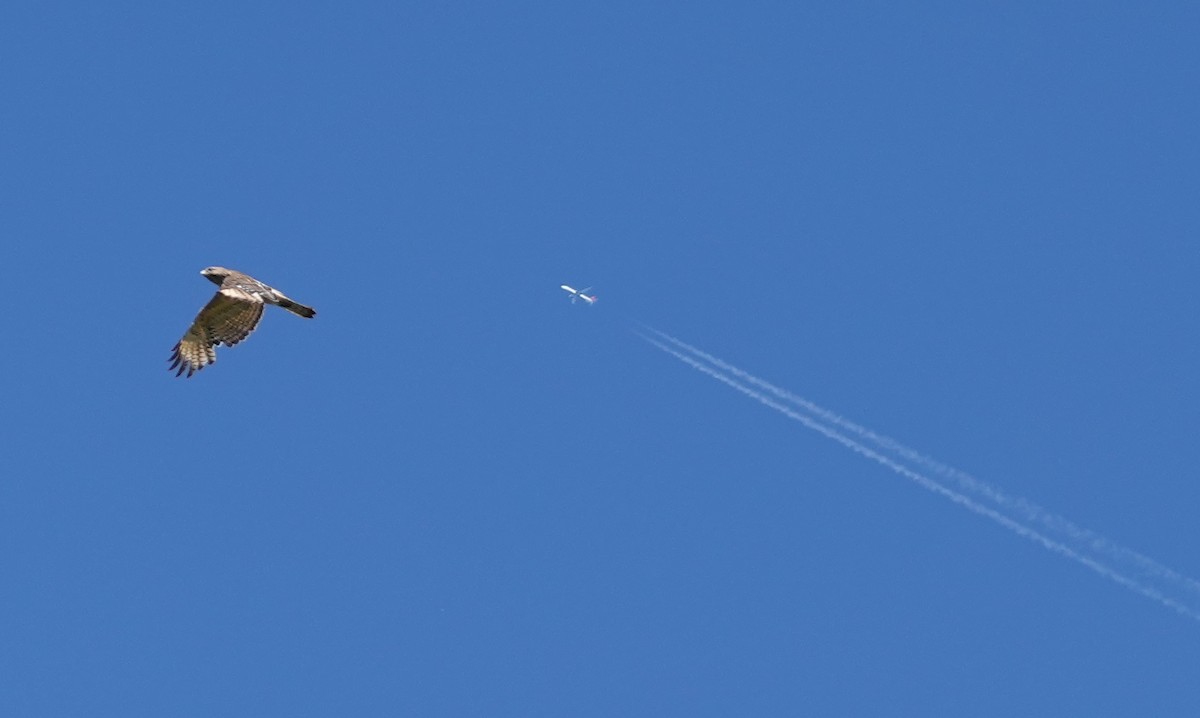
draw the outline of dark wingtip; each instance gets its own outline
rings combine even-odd
[[[197,369],[193,364],[184,358],[179,349],[180,345],[178,343],[173,350],[172,357],[168,360],[172,362],[168,367],[168,371],[175,370],[175,378],[181,377],[186,371],[189,378],[194,374]]]

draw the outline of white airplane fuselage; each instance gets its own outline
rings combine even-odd
[[[580,290],[577,290],[565,284],[559,287],[572,295],[571,298],[572,304],[579,298],[589,304],[594,304],[597,298],[595,295],[590,296],[584,293],[591,287]]]

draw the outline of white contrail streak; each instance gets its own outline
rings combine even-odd
[[[634,332],[643,340],[697,370],[723,383],[857,453],[875,461],[931,492],[942,496],[977,514],[988,518],[1018,535],[1040,544],[1045,548],[1075,561],[1101,575],[1139,594],[1194,620],[1200,621],[1200,613],[1154,588],[1122,574],[1106,565],[1040,533],[999,512],[947,487],[840,433],[746,385],[697,360],[653,338],[639,332]]]
[[[942,476],[953,480],[961,490],[984,497],[1008,512],[1019,514],[1026,522],[1039,524],[1046,530],[1063,534],[1076,544],[1128,566],[1144,576],[1173,583],[1190,592],[1200,595],[1200,583],[1144,555],[1120,545],[1022,498],[1007,495],[995,487],[969,474],[924,455],[892,438],[878,434],[808,400],[761,379],[687,343],[649,326],[641,325],[661,338],[743,381],[804,409],[819,418],[844,429],[894,455],[920,465]]]

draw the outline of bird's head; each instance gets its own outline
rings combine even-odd
[[[221,285],[225,278],[230,274],[230,270],[221,267],[217,267],[208,267],[201,271],[201,275],[213,282],[214,284]]]

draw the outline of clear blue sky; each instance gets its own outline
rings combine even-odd
[[[245,716],[1197,715],[1200,625],[916,486],[660,353],[629,332],[633,321],[646,322],[1194,577],[1200,574],[1198,251],[1200,224],[1200,10],[1186,3],[305,3],[5,3],[0,11],[0,259],[6,269],[0,414],[0,713],[7,716]],[[271,308],[256,334],[189,381],[166,372],[169,351],[214,289],[198,272],[214,263],[247,271],[319,310],[311,322]],[[595,286],[596,307],[571,306],[557,285]]]

